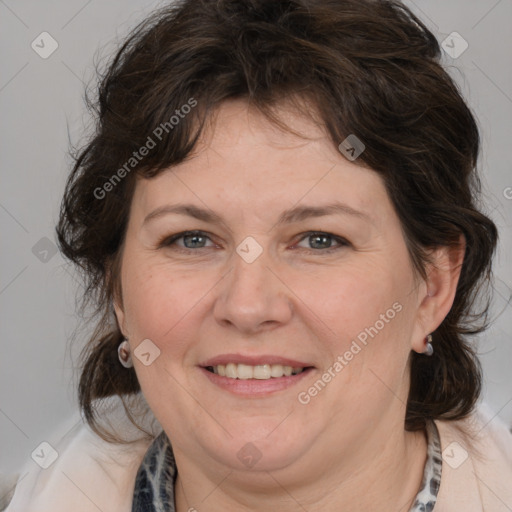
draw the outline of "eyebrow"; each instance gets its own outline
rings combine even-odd
[[[283,212],[275,225],[280,225],[302,221],[308,218],[313,218],[337,214],[348,215],[356,217],[371,223],[373,223],[369,215],[340,202],[336,202],[319,206],[297,206]],[[176,205],[164,205],[155,209],[144,218],[143,225],[154,219],[171,214],[176,214],[189,216],[205,222],[212,223],[224,224],[224,221],[220,215],[210,210],[204,209],[192,204],[178,204]]]

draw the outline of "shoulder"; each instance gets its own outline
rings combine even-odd
[[[58,442],[50,443],[41,448],[42,467],[32,459],[21,469],[14,495],[5,512],[62,512],[72,510],[76,512],[95,512],[99,509],[115,512],[130,512],[136,474],[139,466],[152,440],[150,436],[145,436],[132,425],[124,413],[120,399],[117,397],[109,399],[108,424],[130,442],[126,444],[116,444],[105,441],[94,432],[81,420]],[[160,431],[155,420],[145,426],[154,436]]]
[[[442,455],[442,477],[435,512],[448,512],[462,510],[469,512],[480,512],[484,511],[497,512],[512,510],[512,431],[487,405],[481,404],[468,418],[458,421],[436,421],[440,436]]]

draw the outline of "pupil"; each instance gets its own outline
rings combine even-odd
[[[195,234],[193,235],[187,235],[184,239],[184,240],[188,240],[192,239],[192,243],[195,244],[197,241],[199,239],[204,238],[200,235]],[[188,248],[189,244],[186,243],[185,244]],[[194,246],[195,248],[195,245]]]
[[[324,235],[313,235],[313,241],[322,240],[325,247],[325,244],[328,248],[330,244],[327,243],[329,242],[325,242],[328,240],[328,237]],[[312,244],[315,245],[315,242]],[[316,248],[318,248],[317,246]],[[322,242],[321,243],[322,245]]]

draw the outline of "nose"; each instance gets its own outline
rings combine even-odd
[[[247,262],[234,251],[232,261],[233,265],[231,270],[219,284],[219,290],[214,309],[214,315],[217,321],[225,327],[230,326],[245,334],[252,334],[275,328],[288,322],[292,316],[293,310],[291,298],[293,294],[286,285],[282,276],[266,255],[265,251],[252,263]]]

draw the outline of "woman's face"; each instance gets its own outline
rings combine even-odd
[[[427,286],[415,280],[400,224],[379,175],[346,159],[312,121],[281,109],[286,123],[314,140],[308,141],[280,131],[259,114],[251,113],[243,101],[231,101],[220,107],[214,132],[207,132],[191,159],[151,179],[138,181],[132,203],[121,267],[122,299],[115,308],[122,331],[129,339],[136,373],[147,402],[171,440],[176,454],[218,468],[275,470],[288,467],[303,468],[303,474],[364,449],[376,449],[390,431],[402,428],[408,389],[408,359],[411,348],[420,350],[424,335],[419,311]],[[201,232],[170,241],[174,235],[193,230]],[[290,376],[288,366],[307,370]]]

